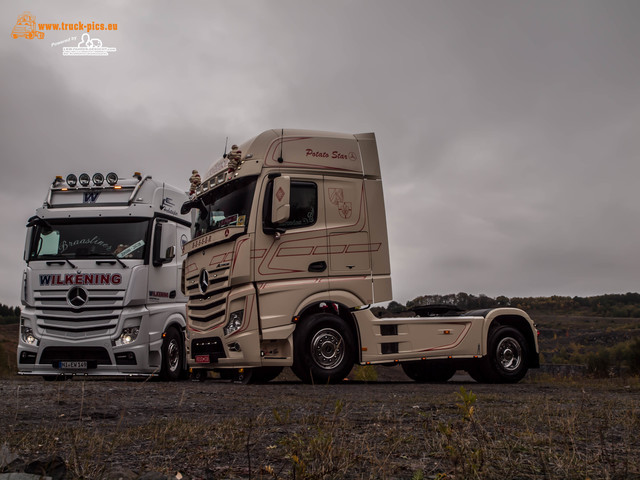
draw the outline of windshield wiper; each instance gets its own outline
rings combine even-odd
[[[128,265],[123,262],[115,253],[111,252],[107,253],[101,254],[99,256],[103,257],[107,257],[111,258],[115,260],[124,268],[129,268]],[[99,260],[95,261],[98,262],[98,261]]]
[[[68,258],[62,255],[50,254],[47,254],[43,255],[39,255],[39,257],[35,260],[40,259],[50,258],[55,259],[61,259],[68,263],[72,268],[77,269],[76,265],[71,262]],[[51,262],[47,262],[48,264]]]

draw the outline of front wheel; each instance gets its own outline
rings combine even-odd
[[[166,331],[163,342],[162,349],[162,364],[160,376],[164,381],[178,381],[183,375],[183,363],[184,343],[181,335],[175,328],[171,327]]]
[[[521,380],[527,373],[529,366],[529,346],[521,332],[513,327],[507,326],[503,326],[496,329],[490,337],[488,354],[481,377],[493,383],[515,383]]]
[[[320,384],[340,382],[347,376],[353,367],[355,355],[355,343],[350,328],[343,319],[335,315],[324,313],[319,313],[304,319],[294,332],[294,363],[292,369],[297,376],[305,383],[316,383]]]

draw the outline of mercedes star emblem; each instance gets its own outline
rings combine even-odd
[[[73,286],[75,287],[70,288],[67,294],[67,300],[70,305],[75,308],[79,308],[83,306],[87,303],[88,299],[88,294],[87,290],[83,288],[78,286]]]
[[[206,269],[202,269],[199,276],[199,284],[200,290],[202,294],[205,294],[208,288],[209,284],[209,275]]]

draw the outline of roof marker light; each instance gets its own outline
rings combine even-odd
[[[97,186],[101,186],[103,184],[104,180],[104,176],[100,173],[95,173],[92,178],[93,183]]]
[[[116,184],[118,180],[118,177],[116,173],[112,172],[111,172],[106,175],[106,180],[108,184],[112,186]]]
[[[68,186],[73,188],[74,187],[77,185],[77,179],[76,175],[72,174],[68,174],[66,178],[66,182]]]
[[[88,186],[90,182],[90,178],[88,174],[86,173],[82,173],[79,177],[79,182],[81,186],[86,187]]]

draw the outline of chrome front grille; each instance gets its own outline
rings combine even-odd
[[[124,290],[90,288],[85,285],[86,300],[83,296],[77,303],[83,303],[79,306],[72,306],[69,298],[71,288],[39,290],[34,292],[37,322],[38,327],[43,330],[49,335],[65,337],[81,338],[115,333],[120,313],[123,307],[125,292]]]
[[[224,322],[226,313],[226,303],[229,290],[229,268],[214,270],[207,270],[208,276],[207,288],[203,291],[201,284],[201,271],[194,273],[186,277],[186,287],[189,298],[187,305],[189,318],[193,325],[203,328],[203,327],[212,328]]]

